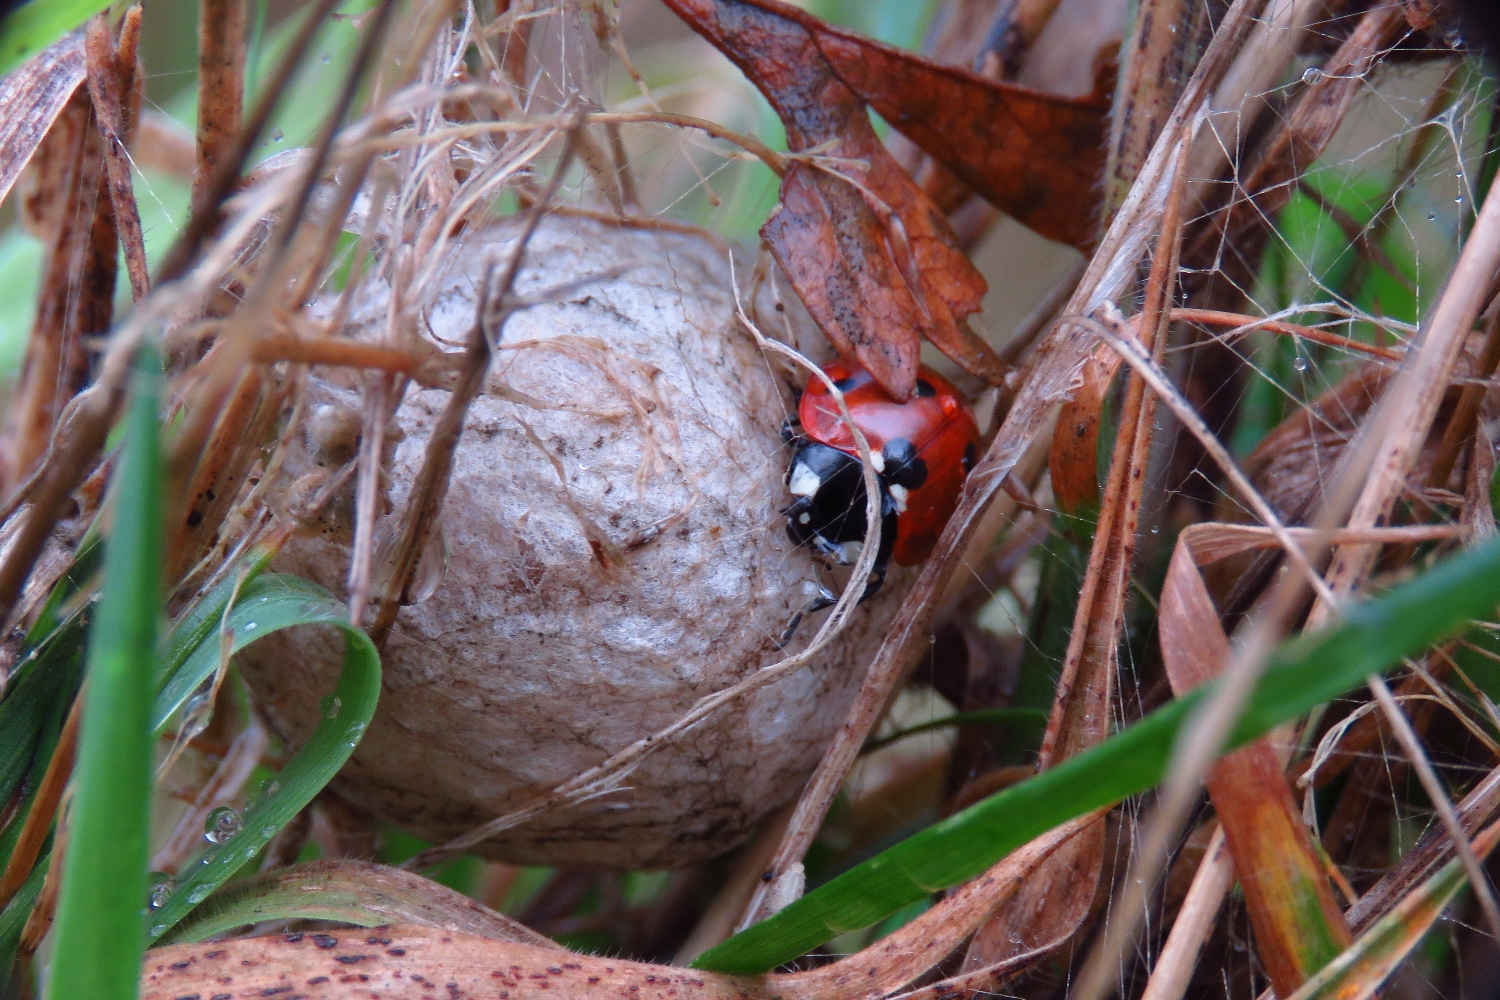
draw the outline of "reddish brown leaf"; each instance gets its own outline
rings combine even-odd
[[[1096,240],[1096,189],[1102,165],[1106,100],[1061,97],[986,78],[956,67],[945,66],[825,25],[818,46],[841,79],[898,131],[926,151],[992,204],[1042,236],[1081,248],[1090,248]]]
[[[1209,773],[1206,786],[1225,833],[1255,935],[1258,954],[1278,995],[1289,996],[1351,942],[1351,933],[1333,897],[1322,862],[1285,779],[1281,761],[1268,739],[1262,738],[1222,758]],[[1197,524],[1180,535],[1161,594],[1159,623],[1162,658],[1174,692],[1179,696],[1216,676],[1230,657],[1229,643],[1197,565],[1203,558],[1193,543],[1209,526]]]
[[[1043,95],[941,65],[838,29],[777,0],[666,0],[669,6],[734,61],[766,95],[786,126],[790,149],[810,156],[793,159],[783,179],[782,202],[761,232],[815,319],[840,352],[863,363],[892,395],[905,400],[915,382],[920,339],[924,336],[967,371],[997,383],[1005,369],[993,350],[964,323],[978,309],[986,284],[961,251],[945,217],[880,144],[866,112],[867,103],[996,204],[1045,235],[1082,244],[1092,235],[1092,190],[1098,166],[1102,113],[1098,105]]]

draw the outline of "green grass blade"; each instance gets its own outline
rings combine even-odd
[[[108,0],[33,0],[17,9],[0,21],[0,76],[8,73],[71,31],[81,26],[87,19],[108,6]]]
[[[47,989],[48,998],[135,998],[139,979],[151,793],[151,749],[147,720],[155,683],[157,626],[160,613],[161,485],[158,422],[159,367],[154,352],[143,349],[135,376],[123,456],[114,487],[113,531],[107,543],[102,596],[90,638],[86,690],[69,833],[58,906],[54,954]]]
[[[310,738],[278,775],[271,789],[245,812],[239,833],[222,845],[209,844],[183,866],[177,883],[163,905],[151,912],[148,938],[153,941],[161,937],[244,865],[322,789],[349,757],[373,715],[380,689],[380,665],[377,651],[364,632],[350,627],[346,607],[315,585],[295,577],[270,575],[243,584],[224,624],[232,631],[234,651],[281,628],[311,624],[338,627],[346,633],[346,659],[335,691],[324,700],[322,717]],[[157,700],[152,712],[152,720],[171,718],[176,690],[192,691],[197,684],[190,679],[207,677],[221,656],[216,632],[201,638]],[[224,609],[206,608],[204,615],[217,624]]]
[[[0,985],[14,992],[18,984],[12,982],[14,960],[25,925],[40,894],[45,878],[47,866],[44,862],[36,867],[18,892],[0,914]]]
[[[1029,780],[1008,788],[913,836],[834,879],[773,916],[700,955],[694,966],[729,973],[758,974],[790,961],[843,932],[866,927],[928,894],[975,876],[1022,844],[1070,819],[1150,789],[1163,779],[1179,730],[1211,688],[1207,686],[1156,711],[1110,740]],[[1359,685],[1367,677],[1491,614],[1500,598],[1500,540],[1444,561],[1424,575],[1380,597],[1349,607],[1342,622],[1330,629],[1287,642],[1277,651],[1236,727],[1226,751],[1243,744]]]

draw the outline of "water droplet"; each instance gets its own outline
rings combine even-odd
[[[190,891],[187,897],[189,903],[195,905],[200,903],[210,895],[212,891],[212,887],[206,886],[198,886]]]
[[[1323,79],[1325,74],[1319,67],[1308,67],[1303,73],[1301,78],[1303,83],[1310,86],[1320,83]]]
[[[166,926],[164,924],[152,926],[150,934],[154,937],[161,935],[166,930]]]
[[[1153,535],[1159,534],[1160,530],[1160,526],[1152,526],[1149,532]]]
[[[1455,204],[1462,205],[1464,199],[1462,195],[1460,195],[1455,197]]]
[[[277,128],[272,131],[271,136],[272,140],[276,142],[281,142],[284,138],[284,132],[279,128]]]
[[[1301,372],[1305,372],[1309,367],[1307,358],[1298,354],[1293,361],[1293,366],[1296,371]]]
[[[152,911],[164,906],[175,886],[175,882],[171,875],[160,871],[148,873],[149,890],[148,897],[148,905]]]
[[[242,628],[243,631],[247,632],[255,630],[258,626],[257,622],[252,621],[246,623]]]
[[[1429,212],[1427,217],[1427,221],[1431,222],[1435,222],[1437,218],[1436,212]]]
[[[329,53],[325,53],[321,55],[321,62],[326,65],[331,62],[331,57]]]
[[[243,822],[239,813],[231,807],[218,807],[210,812],[205,821],[205,839],[214,844],[224,844],[240,832]]]
[[[260,786],[260,791],[266,799],[274,796],[280,791],[281,787],[278,780],[272,778],[264,781]]]
[[[342,707],[341,699],[337,696],[329,696],[321,703],[323,717],[327,719],[333,719],[337,717]]]
[[[276,827],[268,825],[262,828],[261,833],[262,838],[268,839],[274,836],[276,832]]]

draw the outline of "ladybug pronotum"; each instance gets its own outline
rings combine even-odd
[[[891,560],[904,567],[918,564],[930,554],[959,501],[963,483],[977,458],[980,436],[974,417],[954,386],[931,368],[922,366],[913,395],[905,404],[892,399],[864,368],[838,361],[823,368],[843,396],[851,418],[866,437],[880,490],[880,546],[861,601],[879,591]],[[784,510],[790,539],[836,564],[849,566],[858,556],[867,531],[866,494],[862,467],[852,434],[824,380],[814,378],[801,398],[795,419],[789,418],[781,433],[794,450],[787,474],[787,486],[796,499]],[[835,597],[825,589],[794,618],[781,640],[785,645],[804,615],[831,605]]]

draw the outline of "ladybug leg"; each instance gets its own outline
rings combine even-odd
[[[802,426],[799,418],[795,412],[784,419],[780,429],[780,436],[784,444],[790,445],[803,437]]]
[[[788,645],[805,617],[831,606],[837,602],[837,596],[825,586],[819,585],[819,593],[793,615],[774,648],[779,651]]]

